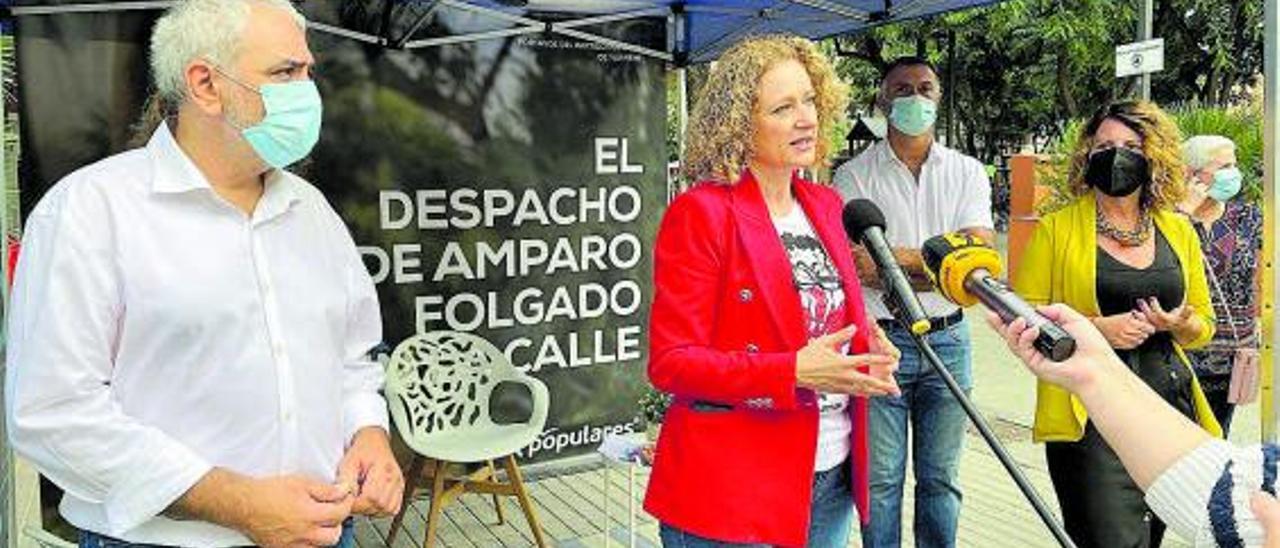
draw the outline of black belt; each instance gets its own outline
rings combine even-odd
[[[965,319],[963,308],[947,316],[930,318],[930,332],[936,332],[941,331],[958,324]],[[898,321],[893,319],[877,319],[877,323],[883,328],[888,329],[893,328],[897,329],[902,328]]]

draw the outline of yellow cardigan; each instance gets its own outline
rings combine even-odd
[[[1096,206],[1093,194],[1089,193],[1064,208],[1041,219],[1022,255],[1014,281],[1015,291],[1032,304],[1065,303],[1088,317],[1101,315],[1096,296]],[[1153,213],[1154,225],[1164,235],[1181,263],[1186,291],[1186,302],[1200,319],[1203,329],[1196,339],[1186,344],[1186,349],[1206,345],[1213,336],[1215,323],[1205,275],[1200,241],[1189,221],[1181,215],[1166,210]],[[1033,436],[1035,441],[1077,441],[1083,437],[1088,414],[1079,399],[1059,387],[1040,381],[1037,387],[1037,404]],[[1192,387],[1195,410],[1200,426],[1215,437],[1222,437],[1221,427],[1214,417],[1198,381],[1192,374]],[[1189,363],[1176,341],[1174,346],[1182,365],[1191,372]]]

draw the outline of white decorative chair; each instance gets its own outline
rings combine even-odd
[[[500,350],[486,340],[472,334],[448,331],[433,331],[407,338],[395,348],[387,365],[385,389],[393,421],[405,442],[416,453],[406,475],[405,502],[390,527],[386,544],[392,545],[415,489],[430,482],[430,508],[424,547],[431,547],[445,505],[467,492],[492,494],[499,523],[504,519],[498,495],[516,496],[539,548],[545,546],[543,535],[514,457],[515,453],[535,440],[545,425],[549,404],[548,390],[542,382],[515,369]],[[527,422],[520,424],[495,424],[490,417],[490,398],[495,388],[502,383],[517,383],[528,387],[532,398],[532,412]],[[448,466],[455,463],[488,463],[485,467],[467,475],[450,477]],[[501,460],[506,474],[506,482],[497,482],[494,460]]]

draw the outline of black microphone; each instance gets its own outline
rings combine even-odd
[[[1003,269],[999,254],[979,238],[961,233],[950,233],[929,238],[922,247],[923,262],[930,276],[942,294],[951,301],[965,307],[980,302],[996,313],[1005,324],[1022,317],[1030,326],[1041,328],[1033,344],[1038,352],[1054,361],[1062,361],[1073,355],[1076,345],[1074,338],[1059,326],[1051,322],[1010,289],[1007,284],[998,278]]]
[[[928,332],[931,327],[930,321],[901,268],[897,263],[890,247],[885,239],[885,219],[879,208],[871,200],[861,199],[853,199],[844,207],[842,215],[843,225],[850,239],[858,241],[867,249],[877,268],[891,311],[897,320],[915,334],[922,335]]]

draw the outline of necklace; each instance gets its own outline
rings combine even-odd
[[[1117,227],[1109,222],[1100,210],[1098,211],[1096,221],[1096,229],[1099,234],[1109,237],[1124,247],[1136,247],[1142,245],[1152,235],[1153,223],[1151,216],[1143,209],[1140,213],[1141,218],[1137,227],[1131,230],[1125,230]]]

